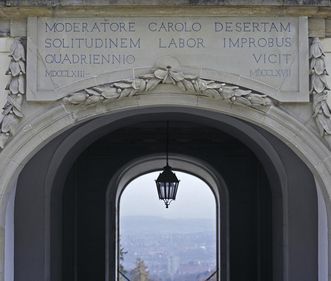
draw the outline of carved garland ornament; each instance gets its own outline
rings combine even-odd
[[[331,127],[331,110],[329,105],[327,101],[330,89],[327,83],[326,77],[328,74],[326,69],[325,56],[324,52],[321,45],[319,38],[312,38],[310,48],[310,91],[312,96],[313,108],[313,117],[314,117],[321,136],[326,138],[330,145]]]
[[[236,104],[240,104],[252,107],[267,106],[272,104],[271,99],[266,95],[255,93],[250,90],[243,89],[237,86],[231,85],[216,81],[200,78],[194,75],[185,74],[180,71],[174,70],[178,68],[171,66],[173,64],[165,64],[158,67],[150,73],[138,77],[132,80],[125,80],[92,87],[82,90],[64,98],[64,102],[76,105],[83,104],[87,105],[110,101],[127,97],[135,96],[135,95],[147,93],[154,89],[161,84],[172,84],[185,92],[214,98],[220,98],[230,103]]]
[[[0,120],[0,149],[3,149],[10,136],[15,133],[15,129],[18,123],[23,116],[22,109],[23,97],[25,94],[25,51],[24,47],[22,43],[22,39],[16,38],[13,43],[10,49],[10,54],[11,60],[8,71],[7,70],[6,74],[11,76],[10,80],[6,88],[9,92],[7,98]]]

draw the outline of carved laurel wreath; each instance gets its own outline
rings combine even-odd
[[[23,97],[25,94],[25,51],[24,47],[22,43],[22,39],[16,38],[11,46],[10,53],[11,60],[8,71],[7,70],[6,74],[11,76],[10,80],[6,88],[9,92],[7,98],[7,100],[3,109],[2,116],[0,119],[0,149],[3,149],[10,136],[15,133],[15,129],[18,123],[23,116],[22,109]]]
[[[266,95],[255,93],[250,90],[243,89],[237,86],[231,85],[216,81],[200,78],[194,75],[186,74],[180,71],[175,71],[172,66],[169,65],[165,66],[161,66],[149,73],[138,77],[132,80],[125,80],[92,87],[82,90],[64,98],[64,102],[76,105],[83,104],[87,105],[110,101],[127,97],[129,97],[150,92],[158,86],[162,84],[171,84],[186,92],[214,98],[220,98],[230,103],[241,104],[252,107],[267,106],[271,104],[271,99]]]
[[[326,68],[325,59],[325,55],[320,42],[319,38],[312,38],[310,46],[310,91],[312,96],[313,106],[313,117],[314,117],[321,136],[326,137],[331,136],[331,110],[329,105],[327,101],[330,89],[327,83],[327,79],[326,78],[328,74]],[[327,140],[329,142],[328,137]]]

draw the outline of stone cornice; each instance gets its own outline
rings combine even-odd
[[[74,5],[94,5],[98,6],[111,5],[121,5],[125,6],[130,5],[161,5],[165,6],[174,5],[188,5],[195,6],[218,5],[231,5],[236,6],[247,5],[256,6],[254,5],[287,6],[330,6],[330,0],[312,0],[308,1],[288,0],[219,0],[218,1],[212,0],[194,0],[196,1],[188,0],[169,0],[165,1],[161,0],[156,0],[152,1],[148,0],[107,0],[109,1],[101,0],[42,0],[44,1],[36,0],[4,0],[0,1],[0,5],[11,6],[54,6],[59,5],[63,6]]]
[[[131,16],[245,16],[291,16],[295,17],[299,16],[303,16],[323,18],[329,18],[331,13],[331,6],[316,6],[266,5],[188,5],[132,5],[128,6],[124,5],[116,5],[79,5],[65,6],[61,5],[47,6],[4,6],[0,7],[0,15],[2,19],[19,19],[26,18],[30,16],[51,17],[91,17],[124,16],[122,15]]]

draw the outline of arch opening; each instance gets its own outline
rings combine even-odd
[[[228,263],[229,265],[228,220],[228,192],[225,181],[219,173],[211,167],[208,163],[190,156],[181,154],[169,154],[169,160],[173,168],[177,171],[188,174],[194,177],[198,180],[204,183],[211,193],[215,204],[216,228],[215,232],[216,236],[216,255],[215,259],[217,271],[212,277],[218,280],[222,274],[222,280],[227,280],[229,274]],[[114,175],[108,187],[107,194],[107,201],[106,206],[109,208],[112,204],[112,191],[116,190],[116,205],[117,212],[116,216],[117,220],[116,224],[118,225],[120,210],[119,204],[121,195],[129,184],[143,174],[150,173],[156,170],[160,170],[164,165],[164,155],[157,154],[139,158],[134,160],[123,167]],[[112,252],[111,239],[107,240],[107,248],[108,250],[106,259],[109,266],[107,273],[108,277],[113,270],[111,262],[107,261],[111,259]],[[105,219],[108,221],[107,229],[114,225],[111,215]],[[119,256],[115,260],[119,269]],[[119,252],[119,243],[117,240],[117,255]],[[111,211],[107,210],[107,216]],[[119,237],[119,231],[116,236]],[[219,268],[223,268],[222,272]]]
[[[155,181],[161,170],[141,175],[128,183],[120,196],[118,211],[119,215],[118,252],[119,259],[118,264],[118,280],[138,280],[147,275],[147,280],[207,280],[218,280],[217,261],[218,254],[216,241],[218,236],[217,226],[218,220],[216,204],[216,199],[213,192],[206,182],[186,172],[174,171],[180,180],[179,188],[176,200],[172,201],[168,208],[159,200],[155,188]]]
[[[291,277],[297,274],[302,275],[291,265],[287,261],[300,245],[295,245],[291,240],[288,248],[283,249],[286,244],[286,231],[290,237],[295,230],[290,227],[294,222],[291,217],[289,221],[284,220],[288,213],[284,192],[288,188],[284,182],[294,186],[295,182],[288,181],[280,171],[287,173],[281,160],[278,166],[274,166],[275,159],[270,160],[270,154],[258,153],[259,142],[266,138],[270,146],[276,150],[275,155],[281,158],[279,150],[284,149],[277,141],[266,133],[248,125],[256,133],[255,143],[247,137],[249,130],[240,134],[237,126],[227,124],[216,128],[228,118],[213,123],[210,119],[202,120],[183,114],[177,114],[173,119],[185,123],[184,128],[178,125],[177,146],[171,153],[194,156],[206,162],[223,176],[230,190],[228,228],[230,240],[229,251],[229,263],[224,266],[229,269],[229,276],[235,280],[247,280],[247,276],[259,280],[283,280],[285,269],[281,266],[290,266],[287,273]],[[99,204],[104,199],[109,181],[119,170],[124,165],[134,159],[146,154],[161,153],[160,142],[156,140],[154,144],[149,137],[148,130],[164,117],[156,114],[152,117],[157,117],[155,122],[145,122],[130,119],[131,124],[118,126],[117,129],[97,141],[93,145],[83,148],[70,165],[67,161],[59,163],[51,183],[53,187],[51,208],[52,228],[55,230],[50,248],[50,264],[54,267],[48,272],[53,280],[57,274],[62,274],[67,270],[68,276],[74,274],[72,261],[75,257],[75,246],[73,242],[82,243],[78,252],[87,251],[79,257],[82,263],[85,259],[89,266],[80,265],[82,270],[79,274],[83,277],[93,273],[94,278],[98,278],[95,274],[105,274],[104,256],[92,261],[89,257],[95,256],[96,250],[104,253],[106,248],[104,236],[106,232],[105,227],[105,203]],[[77,194],[74,188],[76,180],[85,184],[86,194]],[[66,262],[62,260],[55,262],[58,252],[53,248],[57,248],[61,245],[60,257],[69,257]],[[313,193],[304,192],[304,202],[309,201],[308,196],[314,201]],[[29,174],[27,170],[21,174],[18,187],[25,182],[23,178]],[[89,205],[93,201],[98,208],[92,216]],[[18,221],[24,209],[23,203],[16,211]],[[264,195],[258,195],[256,187],[260,184],[267,187],[260,190]],[[101,186],[103,196],[98,197],[95,186]],[[93,247],[82,247],[87,240],[94,242]],[[116,204],[110,204],[111,212],[116,215]],[[244,252],[239,245],[245,241],[252,241],[247,243]],[[131,146],[133,140],[127,137],[130,131],[130,136],[140,136],[133,141],[135,145]],[[85,200],[76,205],[70,204],[79,198]],[[299,161],[292,152],[289,161]],[[73,237],[83,232],[85,236],[75,240]],[[311,182],[307,181],[300,186],[306,186],[310,190]],[[186,129],[191,130],[191,135],[186,134],[179,134]],[[110,196],[116,197],[116,191],[110,188]],[[145,144],[141,142],[141,129],[144,133]],[[259,261],[256,257],[261,257],[262,251],[267,256]],[[307,171],[306,165],[298,165],[301,170]],[[247,237],[239,236],[242,230],[246,231]],[[236,194],[234,186],[238,187],[237,193],[243,192],[242,197]],[[305,222],[300,221],[301,230],[306,227]],[[247,221],[243,218],[243,214],[251,217]],[[21,190],[16,197],[23,199]],[[75,223],[79,224],[79,229],[72,228]],[[268,264],[262,267],[259,263],[264,261]],[[208,144],[200,139],[204,137],[208,140]],[[291,193],[286,200],[293,200]],[[114,230],[117,224],[108,226]],[[250,212],[242,211],[246,208],[250,209]],[[113,245],[115,241],[109,241],[109,245]],[[263,211],[257,216],[258,209]],[[148,113],[148,119],[154,120]],[[312,268],[309,274],[315,274]],[[108,161],[105,159],[112,154]],[[310,233],[312,237],[314,241],[314,234]],[[113,151],[109,150],[111,144]],[[59,205],[61,211],[57,212]],[[92,225],[86,224],[88,220]],[[93,225],[100,222],[99,226]],[[262,268],[268,271],[262,272]],[[232,153],[226,154],[233,149]],[[81,217],[76,219],[77,214]],[[308,222],[311,223],[309,215]],[[74,212],[77,207],[78,212]],[[247,256],[241,254],[245,252]]]

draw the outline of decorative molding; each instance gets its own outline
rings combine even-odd
[[[11,76],[10,80],[6,88],[9,92],[7,98],[7,100],[2,112],[2,116],[0,120],[0,150],[3,149],[10,136],[11,136],[15,133],[15,129],[18,123],[23,116],[22,109],[22,104],[24,99],[25,91],[25,49],[23,43],[24,38],[16,38],[13,42],[10,49],[10,55],[11,59],[8,71],[7,70],[6,74]]]
[[[185,92],[197,95],[221,99],[233,104],[240,104],[251,107],[271,106],[272,101],[267,95],[259,94],[247,89],[217,81],[206,79],[202,79],[195,75],[185,74],[180,70],[174,58],[167,58],[167,63],[160,63],[152,72],[140,76],[132,80],[126,80],[109,83],[84,89],[76,92],[64,98],[64,102],[75,105],[88,105],[111,101],[124,98],[147,93],[153,90],[163,84],[172,84]]]
[[[316,37],[311,38],[310,49],[310,92],[312,97],[313,115],[320,133],[321,137],[324,137],[331,146],[331,109],[327,101],[329,96],[329,88],[326,77],[328,74],[326,69],[325,56],[320,40]]]

